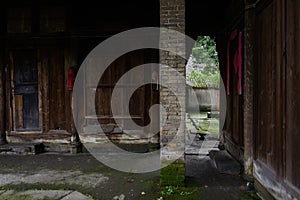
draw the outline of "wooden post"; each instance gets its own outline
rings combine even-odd
[[[5,66],[3,62],[1,57],[0,70],[0,145],[3,144],[7,143],[6,140],[6,132],[5,134],[6,128],[5,110],[5,104],[6,106],[5,99],[5,89],[4,70]]]
[[[73,106],[72,91],[68,91],[67,88],[68,73],[67,72],[70,66],[71,67],[78,67],[77,58],[77,39],[70,41],[70,46],[64,50],[65,58],[65,100],[66,110],[65,114],[66,124],[66,130],[72,134],[72,138],[75,140],[71,142],[78,142],[78,137],[74,122],[73,115]]]
[[[254,54],[255,22],[255,10],[253,6],[255,2],[252,0],[245,0],[245,22],[244,45],[244,74],[243,72],[244,80],[244,109],[243,113],[244,117],[244,123],[243,121],[244,127],[244,171],[245,175],[252,175],[253,169],[253,157],[254,153],[253,149],[254,143],[254,133],[253,135],[254,130],[253,125],[254,127],[254,97],[253,88],[254,80],[253,82],[254,74],[254,69],[255,63],[254,58]]]

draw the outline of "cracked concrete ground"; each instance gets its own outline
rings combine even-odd
[[[29,195],[23,191],[32,190],[38,190],[35,192],[41,196],[37,199],[45,199],[43,195],[45,191],[51,191],[52,197],[49,199],[61,199],[61,197],[57,197],[53,194],[59,191],[68,191],[74,198],[74,191],[78,192],[77,194],[85,195],[92,199],[111,199],[124,193],[126,199],[140,199],[142,191],[148,194],[153,193],[153,188],[158,187],[159,179],[159,171],[143,174],[139,174],[123,173],[110,168],[102,164],[91,155],[87,153],[77,154],[56,154],[46,153],[37,155],[0,155],[0,188],[3,194],[0,193],[0,199],[22,199]],[[11,197],[14,193],[15,198]],[[19,198],[20,194],[23,198]],[[79,197],[70,199],[78,199]],[[142,199],[148,199],[144,197]]]
[[[26,199],[64,200],[68,199],[77,200],[99,199],[100,200],[123,199],[135,199],[144,200],[142,199],[156,200],[160,198],[163,187],[160,187],[160,171],[156,171],[151,173],[137,174],[120,172],[105,166],[88,153],[76,154],[57,154],[45,153],[37,155],[0,155],[0,199],[11,200],[16,199],[21,200]],[[257,199],[252,194],[248,195],[246,187],[246,183],[240,176],[226,175],[222,175],[212,166],[208,156],[202,156],[190,155],[186,157],[186,173],[188,180],[192,180],[193,186],[187,183],[187,188],[197,186],[197,192],[193,197],[187,196],[181,196],[177,197],[165,195],[163,199],[205,199],[209,200],[228,199]]]
[[[5,199],[9,200],[10,199],[32,200],[48,199],[63,200],[92,200],[92,198],[76,191],[66,190],[28,190],[24,191],[6,190],[2,190],[4,191],[0,191],[0,198],[5,200]]]

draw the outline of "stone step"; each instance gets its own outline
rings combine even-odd
[[[25,155],[35,155],[44,152],[44,145],[41,143],[8,143],[10,144],[1,145],[0,148],[0,154]]]
[[[216,167],[219,172],[225,174],[235,175],[239,175],[241,172],[241,164],[232,157],[226,150],[221,150],[223,151],[210,151],[209,154],[211,160],[214,167]]]
[[[44,142],[44,148],[45,152],[60,153],[69,153],[74,154],[82,152],[82,144],[78,142],[70,143],[56,143]]]
[[[220,116],[220,112],[218,111],[210,111],[212,112],[207,112],[207,118],[219,118]]]

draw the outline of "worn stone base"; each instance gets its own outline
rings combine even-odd
[[[261,185],[259,181],[255,180],[254,182],[254,186],[255,188],[258,192],[261,197],[266,200],[275,200],[275,199],[268,191],[265,187]]]
[[[116,143],[114,144],[125,151],[137,153],[146,153],[154,151],[159,150],[159,144],[155,143],[141,144],[132,144]],[[105,148],[106,144],[104,143],[83,143],[82,146],[82,152],[84,153],[88,153],[90,149],[91,150],[96,151],[104,153],[115,153],[109,149]]]
[[[11,143],[7,144],[0,146],[0,154],[18,155],[33,155],[38,154],[44,152],[44,145],[41,143],[34,144],[26,143]]]
[[[73,153],[71,154],[81,153],[82,151],[82,144],[80,143],[52,143],[46,142],[48,143],[43,143],[45,147],[45,151],[47,152],[51,152],[68,153]]]
[[[7,143],[7,141],[5,140],[0,140],[0,145],[8,144]]]
[[[209,155],[211,159],[213,166],[215,166],[218,170],[221,173],[234,175],[238,175],[241,174],[241,168],[242,170],[240,163],[239,163],[225,150],[223,151],[210,151]]]
[[[70,153],[74,154],[82,152],[82,144],[80,143],[50,143],[44,142],[46,143],[10,143],[3,145],[0,146],[0,154],[11,155],[34,155],[46,152]]]
[[[7,136],[7,142],[10,143],[41,143],[45,142],[58,143],[70,143],[70,142],[72,138],[72,134],[64,130],[50,130],[49,132],[39,133],[12,133],[8,133]]]
[[[105,143],[110,141],[115,143],[130,144],[143,144],[154,143],[158,144],[159,142],[159,136],[157,135],[153,136],[149,138],[141,138],[140,139],[139,134],[137,131],[136,135],[132,134],[130,135],[123,133],[108,134],[106,135],[103,133],[84,133],[80,134],[80,141],[83,143]]]

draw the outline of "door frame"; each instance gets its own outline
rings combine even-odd
[[[6,50],[7,57],[8,61],[6,65],[6,94],[8,98],[7,99],[6,105],[7,111],[7,130],[9,134],[39,134],[43,133],[43,123],[42,102],[42,66],[41,66],[39,49],[33,48],[28,48],[16,49],[12,48]],[[24,50],[22,51],[30,50],[34,50],[36,53],[38,79],[38,126],[39,124],[38,130],[25,130],[17,131],[15,122],[16,118],[15,109],[14,86],[14,66],[13,53],[17,50]]]

